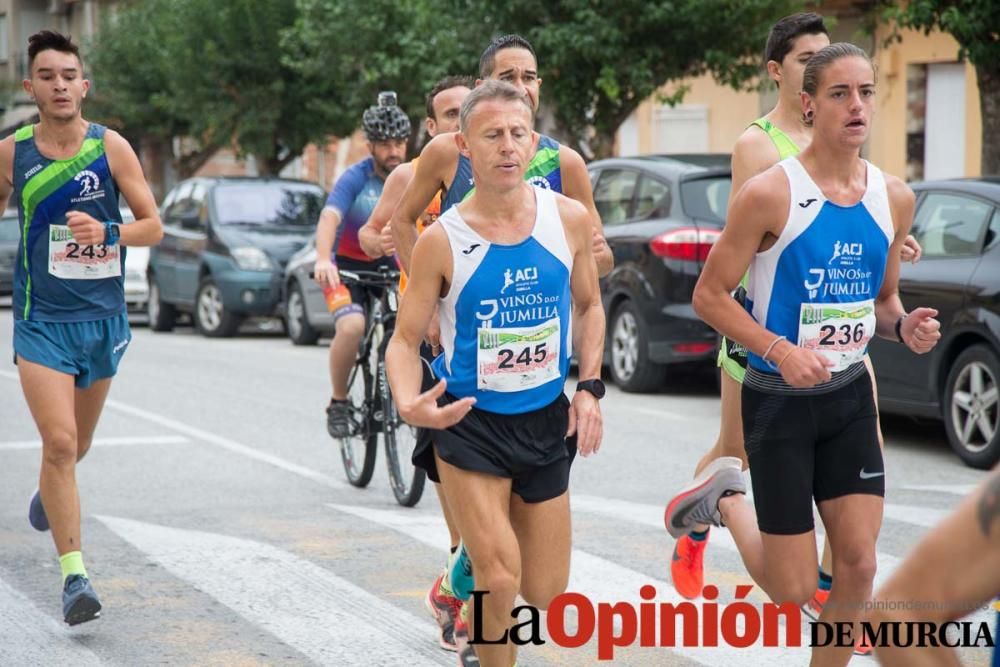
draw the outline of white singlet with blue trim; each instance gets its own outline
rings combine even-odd
[[[520,414],[546,407],[562,393],[572,351],[570,278],[573,262],[554,192],[535,187],[536,217],[530,237],[514,245],[493,244],[483,238],[462,219],[456,206],[447,210],[436,221],[447,233],[453,261],[453,275],[448,295],[440,300],[441,341],[444,352],[433,363],[435,375],[448,381],[447,392],[459,398],[475,396],[477,409],[503,414]]]
[[[773,333],[784,336],[792,343],[821,353],[834,363],[833,372],[843,371],[863,359],[870,339],[874,336],[876,322],[874,304],[883,281],[888,249],[895,235],[884,174],[876,167],[866,161],[867,177],[866,190],[861,200],[853,206],[841,206],[828,200],[796,157],[790,157],[779,163],[788,178],[791,196],[787,223],[773,246],[756,254],[751,264],[746,306],[757,322]],[[760,356],[749,353],[751,368],[767,373],[775,373]]]

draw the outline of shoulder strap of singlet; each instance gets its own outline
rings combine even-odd
[[[801,152],[799,148],[789,136],[767,119],[762,117],[750,124],[757,126],[765,132],[773,142],[779,153],[779,158],[783,160],[789,157],[796,155]]]
[[[867,170],[867,187],[862,202],[891,244],[895,237],[895,227],[893,221],[885,177],[883,172],[870,162],[865,161]]]
[[[532,236],[545,248],[564,264],[567,268],[572,269],[572,256],[563,222],[559,213],[557,197],[554,191],[545,188],[535,187],[537,214],[536,224]]]

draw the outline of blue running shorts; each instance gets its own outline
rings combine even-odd
[[[85,389],[96,381],[116,375],[118,365],[131,339],[127,314],[122,314],[102,320],[79,322],[46,322],[23,320],[15,320],[13,342],[15,364],[18,357],[73,376],[76,388]]]

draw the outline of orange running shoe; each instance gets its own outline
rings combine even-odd
[[[681,537],[676,541],[671,562],[671,578],[676,591],[686,599],[694,599],[700,597],[702,593],[704,578],[703,556],[707,543],[707,534],[704,540],[696,541],[686,534]]]
[[[801,609],[805,615],[814,621],[818,621],[821,614],[830,594],[830,590],[817,589],[811,599],[806,603],[802,605]]]
[[[873,647],[868,642],[866,637],[863,635],[856,643],[854,651],[854,655],[864,656],[868,656],[872,655]]]

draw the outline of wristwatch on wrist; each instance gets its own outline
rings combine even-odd
[[[897,338],[898,342],[905,344],[905,340],[904,340],[901,332],[901,328],[903,321],[907,316],[904,314],[898,318],[895,324],[895,334]]]
[[[104,245],[108,246],[112,246],[118,243],[120,236],[119,224],[109,221],[104,222],[105,234]]]
[[[576,389],[577,392],[582,391],[586,391],[599,400],[605,396],[606,392],[606,387],[602,380],[598,379],[591,379],[578,382]]]

